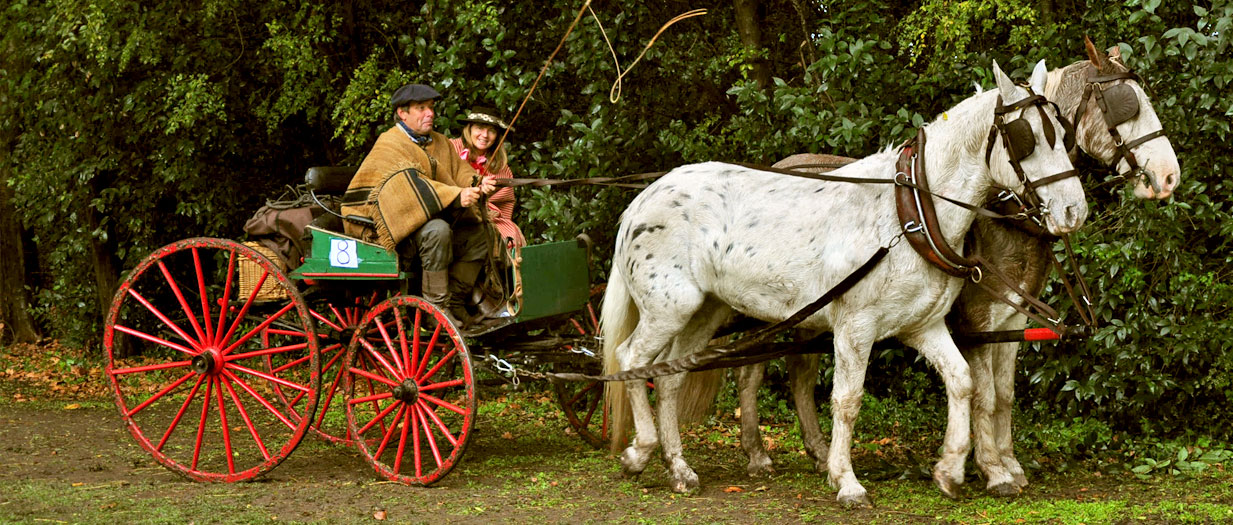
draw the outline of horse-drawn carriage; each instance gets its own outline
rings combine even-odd
[[[302,264],[288,271],[274,253],[257,243],[213,238],[184,239],[156,250],[131,271],[117,292],[104,328],[109,376],[121,414],[138,443],[166,467],[201,482],[249,480],[279,465],[308,433],[356,447],[381,476],[408,484],[430,484],[448,473],[464,454],[476,413],[476,366],[483,363],[508,373],[510,360],[577,371],[598,369],[594,340],[597,322],[591,300],[588,239],[511,248],[503,277],[507,305],[504,322],[474,339],[454,325],[439,308],[419,297],[408,266],[382,247],[326,229],[310,226],[311,246]],[[556,389],[567,419],[583,438],[598,444],[602,416],[595,410],[600,390],[562,383]],[[320,204],[319,194],[342,193],[353,170],[309,169],[304,190]],[[477,364],[477,351],[488,359]]]
[[[1043,61],[1032,73],[1031,89],[1016,86],[995,66],[998,90],[978,93],[944,113],[903,148],[876,153],[831,176],[778,177],[769,170],[711,163],[680,168],[639,195],[622,217],[604,310],[605,380],[625,380],[625,389],[611,389],[610,408],[601,410],[595,382],[556,386],[567,416],[579,433],[599,442],[612,409],[619,437],[631,406],[638,433],[620,459],[626,474],[639,474],[662,442],[674,491],[697,488],[698,478],[681,456],[676,406],[685,372],[717,364],[748,364],[772,356],[716,352],[708,364],[695,357],[732,314],[835,333],[835,415],[829,451],[815,425],[803,425],[806,448],[830,474],[845,505],[870,502],[851,469],[850,445],[870,344],[892,336],[918,349],[943,374],[949,402],[944,454],[933,479],[951,497],[962,482],[970,429],[976,433],[976,460],[994,493],[1014,494],[1027,483],[1011,447],[1009,409],[1015,350],[990,348],[1022,330],[1025,316],[1041,317],[1004,297],[1008,289],[1025,301],[1043,286],[1046,263],[956,303],[962,287],[975,288],[984,269],[1027,257],[1046,261],[1053,241],[1032,236],[1000,245],[990,261],[953,250],[980,216],[1021,221],[1033,216],[1057,235],[1076,229],[1087,215],[1085,196],[1068,154],[1076,146],[1135,183],[1140,198],[1167,198],[1178,184],[1181,170],[1146,95],[1112,49],[1106,58],[1087,43],[1090,61],[1075,62],[1047,80],[1064,96],[1049,102]],[[448,473],[464,452],[477,406],[473,351],[488,347],[488,360],[509,368],[498,355],[521,354],[573,370],[594,366],[596,317],[590,307],[585,242],[530,246],[512,257],[509,325],[469,341],[437,308],[414,295],[396,258],[381,248],[329,230],[316,229],[306,263],[288,274],[250,246],[223,239],[187,239],[157,250],[132,271],[118,291],[106,324],[107,369],[122,415],[140,444],[165,466],[197,480],[247,480],[281,463],[308,431],[355,445],[381,475],[408,484],[430,484]],[[992,319],[993,338],[972,339],[962,355],[943,320],[951,305],[964,303],[967,319]],[[755,410],[742,410],[751,473],[771,466],[756,436]],[[995,186],[1021,204],[1008,216],[981,207]],[[813,413],[811,376],[796,397],[803,422]],[[641,378],[657,377],[658,431]],[[139,358],[121,359],[125,345],[146,345]],[[844,305],[821,309],[840,294]]]

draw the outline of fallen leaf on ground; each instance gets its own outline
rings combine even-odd
[[[73,410],[80,409],[81,405],[78,403],[72,403],[65,406],[63,410]]]
[[[736,486],[730,486],[724,489],[724,493],[729,493],[742,492],[745,490],[743,488]]]
[[[373,518],[377,520],[386,520],[387,516],[387,515],[386,511],[382,510],[377,511],[373,513]]]

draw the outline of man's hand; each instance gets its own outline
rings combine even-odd
[[[459,196],[459,204],[463,207],[470,207],[478,201],[481,193],[481,187],[469,187],[467,188],[463,188]]]

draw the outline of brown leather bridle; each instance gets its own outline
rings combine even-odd
[[[1130,71],[1099,75],[1097,70],[1092,67],[1088,72],[1081,100],[1076,109],[1073,122],[1078,126],[1086,111],[1090,99],[1094,99],[1101,110],[1106,127],[1114,142],[1117,152],[1110,165],[1115,169],[1119,161],[1124,158],[1131,171],[1117,174],[1122,178],[1133,178],[1144,177],[1158,193],[1163,190],[1154,173],[1139,164],[1132,150],[1137,147],[1153,139],[1167,136],[1162,128],[1126,143],[1115,127],[1133,118],[1140,112],[1137,96],[1132,98],[1117,88],[1124,87],[1133,95],[1133,90],[1125,83],[1114,84],[1108,87],[1104,85],[1121,80],[1133,80],[1142,85],[1142,80],[1138,75]],[[1115,98],[1111,104],[1109,98]]]

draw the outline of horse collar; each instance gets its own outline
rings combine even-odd
[[[925,140],[925,130],[920,128],[916,137],[905,144],[896,163],[895,186],[896,211],[905,236],[914,250],[932,264],[950,275],[963,278],[971,277],[979,279],[980,272],[976,261],[961,256],[951,248],[940,231],[932,196],[927,194],[929,188],[924,166]]]

